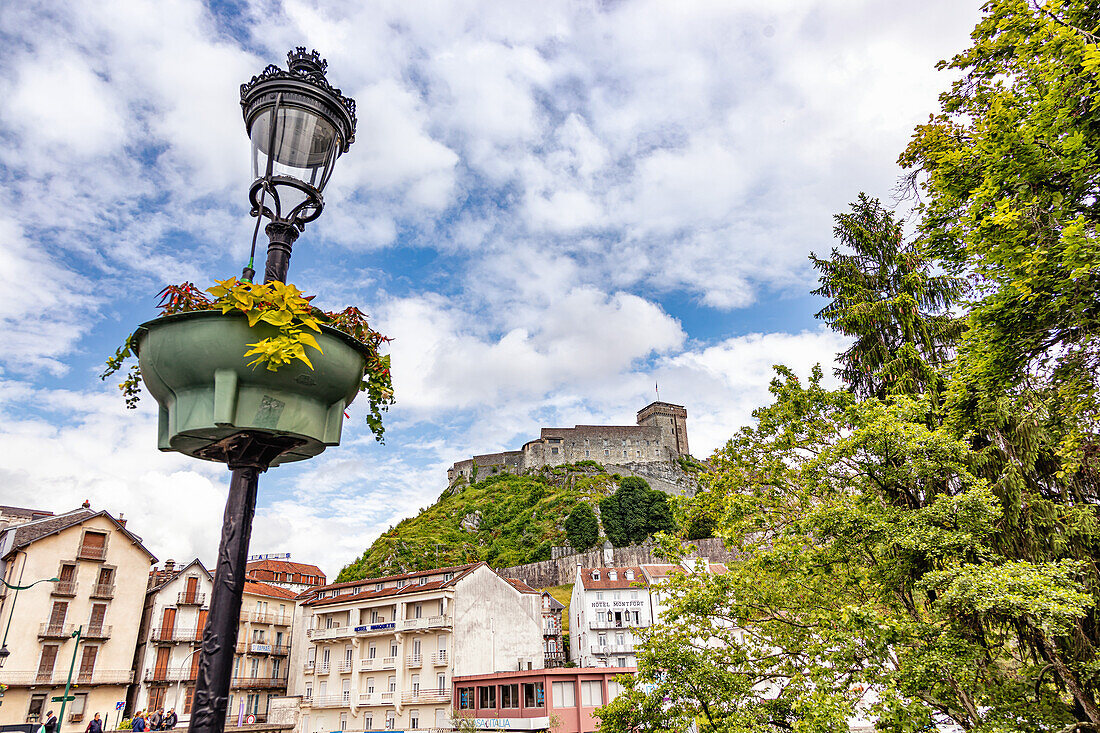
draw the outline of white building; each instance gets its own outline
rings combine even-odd
[[[635,667],[635,630],[652,625],[652,610],[648,581],[640,567],[602,568],[582,568],[578,566],[570,604],[570,659],[580,667]]]
[[[182,722],[188,722],[198,668],[202,636],[213,588],[212,574],[196,559],[185,565],[177,565],[171,560],[166,561],[163,569],[155,569],[150,573],[135,657],[136,679],[127,713],[131,715],[138,710],[174,709]]]
[[[302,697],[297,733],[346,730],[450,728],[452,684],[454,675],[474,675],[506,670],[537,669],[543,666],[542,601],[537,591],[524,592],[495,573],[484,563],[329,585],[300,595],[295,619],[289,694]]]

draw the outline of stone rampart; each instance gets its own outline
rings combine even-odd
[[[577,565],[584,567],[629,567],[644,564],[667,563],[666,559],[656,554],[656,545],[652,543],[610,549],[611,562],[607,562],[603,550],[598,548],[581,553],[566,555],[554,559],[500,569],[496,571],[503,576],[517,578],[535,588],[542,588],[572,583],[575,577]],[[712,562],[726,562],[733,559],[733,553],[726,549],[721,538],[709,538],[686,543],[697,547],[695,554]]]

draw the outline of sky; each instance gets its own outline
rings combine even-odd
[[[249,149],[239,106],[239,86],[297,45],[318,50],[328,61],[328,79],[358,102],[357,140],[339,161],[325,194],[326,208],[296,242],[288,279],[330,311],[357,304],[388,337],[397,402],[387,415],[385,445],[373,441],[360,403],[350,406],[341,445],[310,461],[278,467],[263,475],[250,550],[316,563],[332,577],[388,527],[434,502],[445,487],[447,466],[470,455],[517,448],[544,426],[633,423],[635,412],[657,397],[686,406],[691,451],[705,459],[765,404],[773,365],[783,363],[804,375],[818,362],[829,372],[845,341],[817,321],[816,277],[807,255],[831,250],[833,217],[864,191],[893,205],[899,154],[953,77],[934,65],[967,47],[980,3],[963,0],[715,0],[493,1],[107,0],[95,3],[26,1],[0,4],[0,424],[0,503],[66,512],[86,500],[127,520],[159,560],[214,559],[229,476],[224,466],[156,451],[155,405],[149,396],[127,411],[115,380],[100,381],[103,362],[138,324],[155,316],[156,294],[164,285],[189,280],[204,287],[241,272],[255,223],[248,215]]]

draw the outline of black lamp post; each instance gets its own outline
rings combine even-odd
[[[319,216],[323,207],[322,193],[337,158],[350,147],[355,131],[355,104],[325,79],[327,64],[315,51],[307,54],[303,46],[288,54],[288,71],[272,65],[241,87],[241,103],[246,126],[252,145],[252,163],[255,180],[249,192],[253,217],[268,219],[269,244],[264,281],[286,281],[292,246],[305,225]],[[286,451],[304,442],[287,435],[245,429],[205,448],[203,457],[225,462],[233,472],[224,515],[209,616],[204,631],[189,732],[194,733],[223,733],[245,578],[248,548],[256,502],[258,476]],[[250,281],[255,274],[251,257],[243,278]]]

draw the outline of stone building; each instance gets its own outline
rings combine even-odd
[[[297,733],[346,730],[450,728],[453,676],[543,667],[542,613],[539,593],[522,591],[481,563],[336,584],[314,589],[300,596],[295,618],[289,694],[302,698]]]
[[[128,716],[139,710],[174,709],[182,723],[189,721],[195,682],[197,677],[202,635],[206,620],[213,588],[212,573],[196,558],[187,564],[178,565],[172,560],[167,560],[162,568],[155,568],[150,572],[135,656],[136,677],[127,708]]]
[[[237,645],[230,691],[227,720],[233,721],[251,714],[260,722],[265,721],[272,698],[285,695],[288,687],[289,667],[296,594],[286,588],[250,580],[246,580],[243,594]]]
[[[279,558],[265,558],[248,560],[246,567],[246,577],[252,580],[285,588],[297,594],[304,592],[314,587],[326,585],[327,581],[326,575],[315,565],[289,561],[289,554]]]
[[[636,425],[620,426],[602,426],[578,425],[571,428],[541,428],[540,437],[524,444],[520,450],[481,455],[457,462],[448,471],[448,481],[451,485],[460,478],[471,481],[499,472],[517,473],[538,468],[590,460],[606,465],[624,465],[634,463],[668,462],[689,454],[687,432],[687,412],[684,406],[657,401],[637,412]]]
[[[38,723],[49,710],[60,712],[60,704],[51,698],[62,695],[72,666],[73,700],[68,703],[58,733],[81,733],[96,711],[106,720],[115,718],[116,703],[125,701],[133,676],[132,668],[150,565],[157,561],[138,537],[107,512],[92,510],[86,502],[82,509],[22,522],[0,532],[0,574],[8,583],[25,587],[40,580],[58,578],[18,592],[4,588],[1,592],[0,628],[8,629],[2,682],[9,686],[0,709],[0,725]]]

